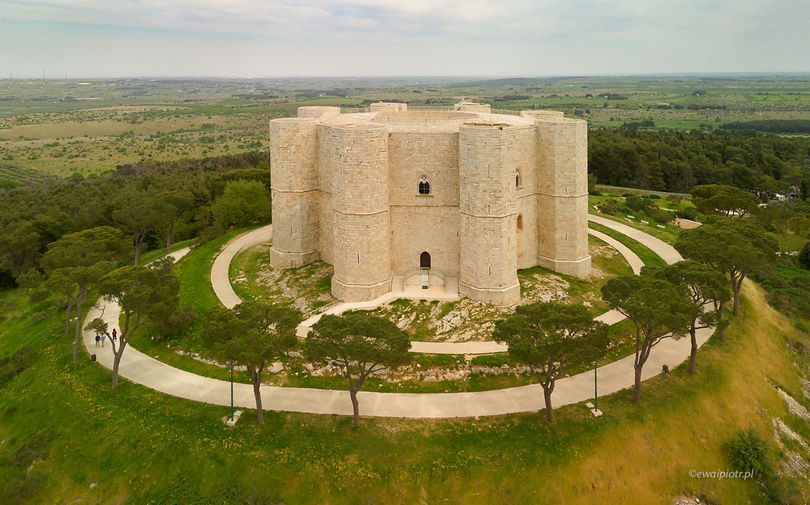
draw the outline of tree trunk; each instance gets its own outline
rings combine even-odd
[[[72,312],[72,302],[69,301],[65,310],[65,325],[64,332],[66,338],[70,335],[70,316]]]
[[[84,286],[80,286],[75,301],[75,310],[76,316],[75,331],[73,343],[73,361],[76,362],[79,360],[79,343],[81,339],[81,333],[83,321],[82,320],[82,304],[86,297],[86,289]]]
[[[738,315],[739,309],[739,302],[741,286],[743,278],[744,277],[740,276],[739,281],[732,279],[733,302],[732,311],[733,315]]]
[[[136,242],[135,246],[134,257],[134,266],[138,266],[139,264],[140,255],[141,251],[141,244],[140,242]]]
[[[252,382],[257,412],[257,423],[261,425],[265,423],[260,389],[261,385],[261,372],[251,371]]]
[[[723,317],[726,301],[721,301],[716,304],[716,309],[718,316],[717,324],[716,329],[716,336],[720,342],[725,342],[725,330],[727,326],[726,322],[725,322]]]
[[[115,388],[118,384],[119,374],[119,367],[121,358],[123,353],[123,349],[121,349],[116,353],[114,355],[114,362],[112,371],[111,388]]]
[[[643,364],[635,365],[634,382],[634,390],[632,400],[632,404],[636,404],[640,401],[641,384],[641,380],[642,374]]]
[[[694,324],[690,327],[689,334],[690,332],[691,347],[688,370],[690,374],[695,374],[696,368],[696,357],[698,350],[696,335],[696,329]]]
[[[358,428],[360,425],[360,420],[359,403],[357,397],[357,391],[351,388],[350,392],[350,396],[353,408],[353,417],[354,415],[353,426],[354,428]]]
[[[166,248],[167,250],[171,247],[173,235],[173,230],[174,220],[171,220],[166,232]]]
[[[545,384],[541,384],[543,388],[546,416],[546,420],[550,423],[554,423],[554,419],[552,402],[553,384],[548,386]]]

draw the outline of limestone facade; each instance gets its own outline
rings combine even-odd
[[[590,273],[587,228],[587,129],[585,121],[565,118],[557,111],[523,111],[520,116],[492,114],[487,105],[463,103],[453,111],[408,110],[406,104],[376,103],[365,113],[342,114],[338,107],[300,107],[296,118],[273,119],[270,126],[274,237],[270,262],[276,269],[301,266],[321,259],[333,265],[332,294],[346,301],[365,301],[410,284],[427,282],[478,300],[506,306],[520,300],[517,269],[538,265],[581,278]]]

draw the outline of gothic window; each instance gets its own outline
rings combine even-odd
[[[426,176],[422,176],[419,181],[418,186],[418,193],[421,195],[426,195],[430,194],[430,185],[428,181]]]
[[[517,229],[518,231],[522,231],[523,229],[523,219],[522,215],[518,215],[517,220]]]
[[[515,181],[516,187],[518,187],[518,188],[522,186],[522,183],[520,171],[519,170],[516,172]]]

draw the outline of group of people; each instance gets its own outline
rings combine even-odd
[[[95,343],[96,347],[103,347],[106,340],[108,337],[112,341],[117,341],[118,334],[115,328],[112,330],[112,334],[108,333],[100,334],[96,334],[95,339]]]

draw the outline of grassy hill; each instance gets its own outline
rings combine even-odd
[[[69,341],[60,335],[60,318],[48,303],[31,304],[22,289],[0,292],[0,358],[29,345],[35,357],[32,364],[0,384],[0,493],[4,503],[271,504],[394,504],[589,503],[666,504],[676,495],[703,495],[714,504],[768,503],[753,481],[691,479],[688,470],[715,470],[729,467],[722,447],[738,430],[752,427],[771,440],[773,416],[780,417],[807,437],[809,432],[788,411],[772,385],[777,383],[803,402],[798,370],[808,362],[790,350],[809,340],[766,304],[762,290],[748,283],[742,312],[729,329],[727,343],[711,342],[700,351],[698,375],[690,376],[679,369],[645,383],[641,405],[632,407],[625,391],[599,401],[606,415],[594,420],[581,405],[559,409],[557,425],[548,427],[536,413],[489,418],[431,421],[367,419],[359,430],[351,430],[349,418],[268,412],[267,424],[259,427],[249,412],[230,431],[221,425],[225,409],[169,397],[125,381],[118,389],[109,390],[109,372],[85,359],[74,365],[70,360]]]

